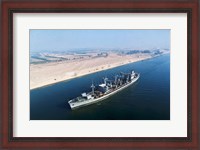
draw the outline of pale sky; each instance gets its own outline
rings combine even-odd
[[[164,30],[30,30],[30,52],[36,52],[45,50],[58,51],[64,51],[76,49],[128,49],[144,49],[163,48],[170,49],[170,30]]]

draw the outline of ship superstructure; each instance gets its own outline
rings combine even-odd
[[[140,76],[140,74],[133,71],[130,73],[122,73],[121,71],[120,75],[116,75],[114,78],[114,80],[110,80],[107,78],[103,78],[103,83],[100,84],[96,86],[92,83],[91,87],[92,91],[88,93],[82,93],[81,96],[80,96],[69,101],[68,102],[72,110],[73,109],[92,104],[105,99],[114,94],[129,86],[138,80]]]

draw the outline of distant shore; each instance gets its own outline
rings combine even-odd
[[[152,58],[155,58],[148,54],[138,55],[129,55],[121,56],[114,54],[112,54],[107,57],[99,58],[98,58],[87,60],[71,62],[56,62],[41,64],[30,65],[30,89],[40,88],[41,87],[57,83],[63,81],[79,77],[93,73],[105,70],[110,69],[127,64],[144,60]]]

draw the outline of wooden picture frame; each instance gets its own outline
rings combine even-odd
[[[2,41],[1,52],[1,118],[2,126],[1,130],[2,140],[1,148],[81,148],[160,148],[173,148],[198,149],[200,148],[199,139],[199,120],[198,122],[199,108],[198,101],[199,97],[198,93],[199,87],[199,47],[198,43],[199,19],[199,0],[183,0],[169,1],[165,0],[159,1],[155,0],[133,1],[92,1],[88,0],[76,1],[34,1],[17,1],[11,0],[11,1],[2,1],[2,18],[1,37]],[[152,13],[187,13],[188,20],[187,21],[187,43],[188,41],[187,49],[188,55],[187,59],[188,75],[188,93],[187,102],[188,102],[187,109],[188,107],[187,137],[134,137],[130,138],[120,137],[105,138],[95,137],[80,138],[76,137],[69,138],[59,137],[13,137],[13,69],[13,13],[42,13],[51,13],[49,12],[57,13],[89,13],[93,12],[100,13]]]

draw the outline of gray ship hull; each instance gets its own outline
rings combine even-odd
[[[73,100],[71,100],[68,102],[71,108],[71,109],[75,109],[81,107],[93,104],[106,99],[107,98],[126,88],[134,83],[139,79],[140,75],[138,74],[139,75],[130,82],[117,89],[116,89],[113,91],[104,95],[104,96],[98,98],[88,99],[90,100],[85,100],[77,102],[73,102]]]

